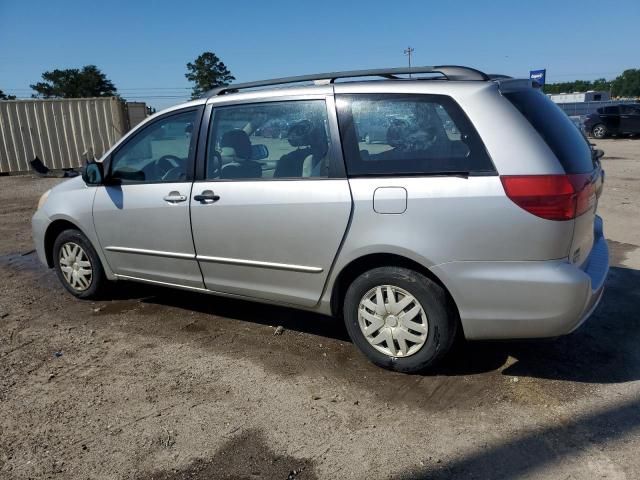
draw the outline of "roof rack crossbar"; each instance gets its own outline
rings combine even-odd
[[[370,77],[380,77],[390,79],[398,79],[398,75],[436,73],[440,73],[449,80],[462,80],[485,81],[490,80],[489,76],[478,70],[468,67],[449,65],[433,66],[391,68],[381,69],[360,70],[333,72],[287,77],[258,81],[234,84],[209,90],[204,96],[207,98],[237,91],[243,89],[307,82],[322,80],[327,80],[331,83],[338,79],[347,78]]]

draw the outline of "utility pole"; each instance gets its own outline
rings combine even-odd
[[[408,56],[408,65],[410,69],[411,67],[411,61],[414,50],[415,49],[410,46],[409,46],[404,50],[404,54]],[[409,75],[410,79],[411,77],[411,72]]]

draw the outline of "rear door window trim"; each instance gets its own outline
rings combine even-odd
[[[499,175],[480,136],[464,111],[453,98],[447,95],[435,94],[393,93],[346,93],[336,95],[336,104],[341,107],[337,109],[339,130],[341,135],[342,147],[348,178],[403,177],[434,177],[445,176],[449,177],[492,176]],[[400,101],[405,100],[429,103],[435,103],[446,107],[447,114],[454,116],[453,120],[457,127],[461,126],[466,130],[465,134],[470,136],[475,151],[487,165],[487,169],[457,169],[451,170],[439,169],[420,171],[397,170],[362,172],[349,169],[349,163],[356,159],[356,163],[362,163],[353,115],[351,111],[350,104],[353,99],[363,100],[370,99],[374,101]]]

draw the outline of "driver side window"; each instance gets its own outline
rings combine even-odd
[[[197,111],[193,110],[160,119],[145,127],[131,138],[111,157],[111,178],[119,180],[123,183],[140,183],[179,182],[187,180],[191,158],[192,138]]]

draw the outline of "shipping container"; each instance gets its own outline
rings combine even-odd
[[[134,127],[144,120],[147,116],[147,110],[146,103],[142,102],[127,102],[126,105],[127,111],[128,125],[129,129]]]
[[[12,100],[0,102],[0,173],[22,172],[30,170],[30,161],[38,156],[49,169],[81,167],[87,157],[98,158],[129,130],[128,112],[124,102],[116,97],[101,98]],[[134,107],[136,113],[140,108]]]

